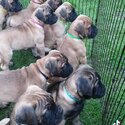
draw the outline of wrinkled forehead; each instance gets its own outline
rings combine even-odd
[[[92,22],[91,18],[85,15],[79,15],[76,19],[76,20],[80,20],[84,22],[85,21],[90,22],[88,23],[92,23]]]
[[[73,7],[69,2],[64,2],[62,5],[69,8],[70,9],[74,8]]]

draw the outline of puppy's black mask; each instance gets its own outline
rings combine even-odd
[[[54,104],[55,105],[49,106],[47,106],[46,109],[47,109],[45,113],[42,117],[42,123],[44,123],[44,125],[56,125],[60,123],[62,119],[63,111],[63,110],[58,104],[58,106]]]
[[[35,15],[38,19],[46,24],[50,24],[51,25],[57,22],[58,18],[52,11],[53,10],[49,9],[49,14],[45,16],[41,10],[39,9],[36,13]]]
[[[20,4],[19,0],[12,0],[14,1],[10,4],[9,5],[8,0],[2,0],[0,1],[0,5],[1,5],[7,10],[11,12],[17,12],[21,10],[22,10],[22,7],[23,9],[21,2]]]
[[[100,79],[98,82],[92,81],[86,77],[82,76],[80,77],[76,80],[77,90],[78,94],[82,97],[87,99],[92,98],[100,98],[104,96],[105,94],[105,86],[101,83]]]
[[[58,67],[57,66],[57,62],[55,61],[50,61],[52,60],[48,61],[48,64],[47,62],[46,67],[49,71],[52,76],[63,77],[64,78],[69,76],[73,71],[73,66],[72,68],[71,64],[68,63],[68,60],[64,65],[64,66],[60,68]]]
[[[88,36],[88,38],[95,38],[96,34],[97,36],[98,30],[96,26],[92,24],[89,29]]]

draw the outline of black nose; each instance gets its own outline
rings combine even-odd
[[[74,8],[73,8],[71,13],[70,13],[68,21],[73,22],[77,17],[78,16]]]
[[[101,83],[102,84],[98,84],[95,88],[94,86],[93,94],[93,98],[102,98],[105,94],[106,90],[105,86]]]
[[[18,1],[14,1],[12,4],[11,2],[11,6],[9,11],[12,12],[18,12],[22,10],[23,8],[22,4]]]
[[[67,77],[73,72],[73,68],[71,64],[67,63],[66,63],[63,68],[61,72],[61,77],[63,78]]]
[[[96,34],[97,36],[98,30],[96,26],[92,24],[90,28],[89,29],[88,34],[88,38],[95,38]]]

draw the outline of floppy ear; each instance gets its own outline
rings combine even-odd
[[[45,20],[43,13],[43,12],[40,8],[36,10],[35,15],[39,20],[44,22]]]
[[[17,109],[15,116],[16,123],[20,125],[21,124],[34,125],[38,125],[37,120],[33,107],[26,105],[25,106],[21,106],[21,107]]]
[[[78,34],[83,35],[84,31],[83,21],[82,23],[82,21],[78,21],[80,22],[76,25],[75,30]]]
[[[61,17],[64,17],[62,18],[67,19],[67,14],[66,9],[62,8],[60,12]]]
[[[55,62],[54,62],[50,60],[48,60],[48,61],[45,65],[45,66],[49,71],[49,72],[53,77],[57,72],[57,68]]]
[[[1,5],[7,10],[9,10],[10,7],[8,1],[6,0],[2,0],[0,1],[0,5]]]
[[[53,12],[56,8],[55,1],[53,0],[49,0],[48,3],[49,5],[52,9]]]
[[[92,91],[91,84],[89,84],[89,80],[87,80],[87,79],[83,77],[79,77],[76,81],[77,89],[78,93],[83,97],[87,98],[91,98],[92,96]]]

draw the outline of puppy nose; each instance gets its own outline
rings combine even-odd
[[[78,16],[74,8],[73,9],[69,15],[69,17],[68,21],[73,22],[77,17]]]
[[[98,30],[96,26],[92,24],[90,28],[89,29],[88,38],[95,38],[96,34],[97,36]]]

